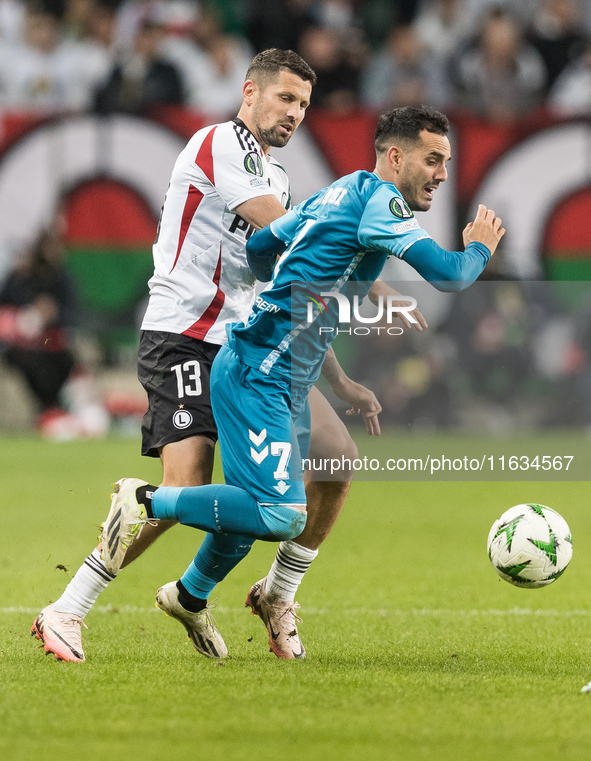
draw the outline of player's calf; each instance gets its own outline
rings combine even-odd
[[[268,541],[279,541],[296,537],[303,531],[306,521],[305,501],[282,503],[258,501],[247,489],[227,484],[212,484],[194,487],[143,487],[149,491],[145,499],[145,513],[138,512],[136,497],[129,497],[133,505],[129,513],[131,520],[139,523],[148,519],[174,521],[216,534],[242,535]],[[118,522],[117,507],[120,501],[123,508],[130,501],[125,498],[115,503],[115,515],[110,520],[111,525]]]

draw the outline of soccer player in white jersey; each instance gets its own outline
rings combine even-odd
[[[226,338],[226,324],[245,321],[252,305],[255,279],[246,262],[245,243],[252,233],[285,213],[290,204],[289,183],[284,169],[269,155],[269,148],[284,146],[303,119],[315,79],[314,71],[294,52],[272,49],[255,56],[249,68],[243,90],[243,103],[236,119],[197,131],[177,159],[165,199],[153,251],[155,267],[140,343],[138,375],[148,394],[149,408],[142,425],[142,454],[162,458],[163,486],[195,486],[210,483],[217,435],[209,394],[209,371],[214,358]],[[295,593],[304,574],[337,519],[351,482],[345,481],[313,481],[308,484],[308,524],[296,541],[282,541],[266,582],[266,591],[257,613],[275,636],[276,654],[281,658],[303,657],[305,652],[297,634]],[[223,537],[208,534],[199,553],[205,576],[201,587],[184,590],[180,584],[167,584],[158,592],[158,606],[184,625],[197,651],[211,657],[225,657],[227,649],[206,608],[208,592],[219,580],[211,567],[223,568],[223,576],[251,549],[252,538],[226,546]],[[98,546],[85,560],[59,600],[43,609],[33,624],[32,633],[60,660],[84,661],[80,625],[102,590],[116,577],[106,569]],[[314,388],[309,396],[312,413],[312,447],[324,457],[355,458],[357,451],[346,429],[322,395]],[[323,371],[337,396],[351,404],[351,413],[362,413],[369,433],[379,433],[379,403],[371,391],[345,377],[332,353],[327,359]],[[140,554],[174,522],[145,527],[138,540],[118,549],[124,566]]]

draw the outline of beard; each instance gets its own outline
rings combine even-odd
[[[412,212],[424,212],[430,210],[431,206],[431,200],[423,197],[422,192],[423,185],[418,186],[419,180],[410,175],[402,177],[396,185]],[[424,183],[423,178],[419,182]]]
[[[265,129],[258,126],[258,134],[259,142],[268,146],[280,148],[285,146],[291,137],[293,133],[285,135],[280,133],[278,125]]]
[[[432,201],[429,199],[420,199],[413,202],[414,203],[409,203],[409,207],[413,212],[417,211],[422,212],[429,211],[431,207]]]
[[[261,124],[263,120],[264,110],[264,105],[262,99],[255,105],[253,112],[253,119],[256,130],[256,136],[260,144],[278,148],[284,147],[287,143],[293,133],[286,135],[280,133],[279,123],[265,129]],[[292,124],[295,130],[295,124]],[[286,121],[290,121],[288,118]]]

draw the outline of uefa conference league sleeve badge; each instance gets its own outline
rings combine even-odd
[[[392,214],[399,219],[410,219],[414,217],[413,213],[407,203],[400,197],[394,196],[390,201],[389,208]]]

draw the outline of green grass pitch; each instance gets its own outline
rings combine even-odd
[[[591,696],[579,693],[591,676],[591,514],[588,483],[426,483],[355,483],[342,518],[306,578],[299,595],[308,660],[283,663],[267,651],[265,627],[242,606],[249,586],[266,572],[276,547],[259,542],[241,566],[218,588],[216,619],[233,657],[222,665],[195,654],[182,628],[153,607],[157,586],[179,577],[200,543],[200,533],[185,527],[174,528],[103,593],[84,630],[86,664],[64,664],[45,654],[28,632],[38,610],[60,594],[71,575],[94,545],[100,521],[106,516],[111,481],[128,474],[158,481],[160,464],[140,458],[136,440],[51,444],[32,439],[1,439],[0,444],[0,544],[0,758],[10,761],[82,761],[206,759],[212,761],[323,760],[483,761],[505,759],[587,759],[591,753]],[[528,500],[548,504],[566,516],[574,537],[574,558],[565,575],[548,589],[521,590],[500,581],[489,564],[485,546],[490,524],[509,506]]]

